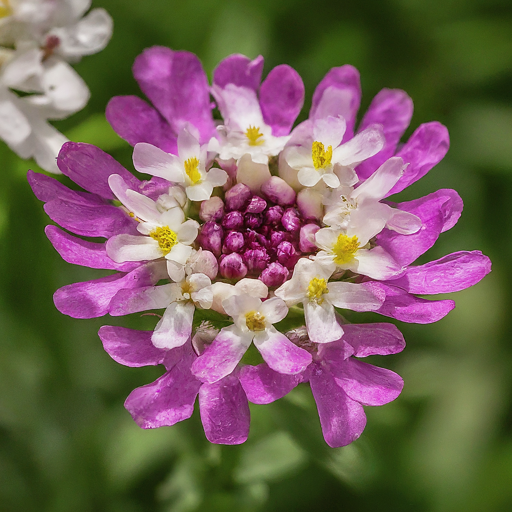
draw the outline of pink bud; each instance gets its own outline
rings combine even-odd
[[[232,253],[221,257],[220,266],[220,272],[223,277],[229,279],[241,279],[247,275],[247,267],[244,263],[241,256],[237,253]]]
[[[302,252],[315,252],[318,248],[314,240],[314,234],[321,228],[316,224],[311,223],[301,227],[300,232],[300,236],[299,247]]]
[[[222,240],[223,234],[223,230],[221,226],[212,221],[209,221],[204,224],[198,237],[199,245],[204,249],[212,252],[214,255],[219,256],[221,252]]]
[[[268,225],[276,225],[280,222],[284,212],[284,210],[281,206],[277,205],[271,207],[265,212],[265,216],[264,223]]]
[[[252,249],[246,250],[243,256],[243,259],[247,266],[248,270],[255,270],[260,271],[266,268],[270,258],[265,249],[261,248]]]
[[[277,255],[279,263],[280,263],[289,269],[293,268],[300,257],[300,253],[297,252],[294,246],[291,242],[284,241],[279,244],[277,248]]]
[[[223,217],[224,213],[224,204],[221,198],[216,196],[214,196],[209,199],[201,202],[199,214],[200,219],[205,222],[212,221],[219,221]]]
[[[218,270],[218,264],[217,259],[213,253],[209,251],[205,250],[198,250],[191,258],[189,261],[194,273],[202,273],[209,277],[212,281],[217,276]]]
[[[246,213],[244,216],[244,223],[246,228],[251,229],[256,229],[260,227],[263,223],[263,219],[261,214],[255,213]]]
[[[324,207],[322,201],[322,194],[315,190],[308,188],[304,188],[297,194],[297,206],[301,216],[305,219],[321,219],[324,214]]]
[[[224,240],[223,248],[223,252],[225,253],[238,252],[242,250],[244,246],[245,242],[243,234],[239,232],[235,231],[230,231],[226,236]]]
[[[283,226],[286,230],[291,232],[298,231],[301,225],[301,221],[295,208],[289,208],[285,210],[285,211],[282,217],[281,222]]]
[[[252,197],[252,193],[249,187],[243,183],[239,183],[226,191],[225,196],[226,211],[240,210],[244,208]]]
[[[249,203],[246,208],[246,213],[260,213],[264,211],[267,206],[267,202],[262,198],[258,196],[254,196],[250,199]]]
[[[229,230],[234,230],[238,229],[242,227],[244,222],[243,215],[240,211],[231,211],[224,216],[222,220],[222,226]]]
[[[261,188],[262,193],[270,200],[275,203],[284,206],[289,206],[295,204],[296,195],[294,190],[283,179],[273,175],[269,180],[264,183]]]
[[[289,273],[288,269],[284,267],[284,266],[277,262],[272,262],[268,267],[264,269],[259,278],[266,286],[271,287],[277,287],[281,285],[285,282],[288,277]]]

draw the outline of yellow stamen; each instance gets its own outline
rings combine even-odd
[[[254,332],[261,331],[265,330],[265,318],[260,312],[256,311],[251,311],[245,315],[246,319],[246,324],[248,329]]]
[[[201,181],[201,174],[198,168],[199,166],[199,161],[196,157],[192,157],[184,162],[185,171],[190,180],[194,185]]]
[[[178,242],[177,234],[173,231],[167,226],[163,227],[158,227],[150,233],[151,237],[158,242],[160,248],[163,252],[164,256],[168,254],[171,250]]]
[[[185,299],[189,299],[191,298],[191,294],[193,290],[191,284],[187,281],[185,281],[181,286],[182,294]]]
[[[245,134],[249,141],[249,145],[252,146],[258,146],[263,144],[264,142],[263,135],[260,131],[259,127],[249,126],[245,133]]]
[[[335,255],[334,262],[338,265],[342,265],[349,262],[353,259],[355,254],[359,248],[359,244],[357,236],[349,237],[346,235],[340,234],[337,239],[333,247],[333,252]]]
[[[333,146],[329,145],[326,151],[323,143],[314,140],[312,147],[312,157],[315,169],[324,169],[331,165],[332,153],[332,147]]]
[[[9,0],[0,0],[0,18],[6,17],[11,15],[12,13],[12,8],[11,8]]]
[[[323,295],[329,292],[327,285],[327,281],[322,278],[318,278],[314,277],[310,282],[308,286],[307,295],[309,300],[321,304],[324,302]]]

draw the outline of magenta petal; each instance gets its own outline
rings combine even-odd
[[[344,391],[337,385],[333,376],[323,368],[317,366],[316,371],[311,371],[310,382],[311,388],[317,407],[323,434],[325,440],[330,447],[336,447],[345,446],[359,438],[366,425],[366,418],[362,405],[348,397]]]
[[[54,199],[45,204],[44,209],[50,218],[64,228],[81,236],[109,238],[117,234],[125,233],[134,234],[136,222],[118,207],[109,205],[92,205],[82,204]]]
[[[60,255],[66,262],[91,268],[117,270],[123,272],[128,272],[141,265],[141,262],[132,262],[116,263],[107,256],[105,243],[96,243],[88,242],[73,236],[61,230],[55,226],[49,226],[45,227],[45,232],[49,240]]]
[[[383,405],[392,401],[398,397],[402,390],[404,383],[402,378],[392,371],[359,361],[353,358],[348,358],[343,365],[336,368],[331,368],[336,382],[345,392],[350,398],[364,405],[375,406]]]
[[[180,421],[187,419],[192,415],[195,400],[201,384],[190,372],[190,362],[184,360],[154,382],[150,384],[137,388],[131,392],[125,402],[125,407],[130,413],[135,421],[140,427],[145,429],[171,426]]]
[[[80,204],[92,205],[97,204],[105,204],[102,198],[94,194],[76,191],[71,190],[56,179],[41,173],[36,173],[30,170],[26,173],[28,181],[36,197],[43,202],[47,202],[54,199],[59,199],[71,202],[76,202]]]
[[[251,61],[248,57],[240,54],[235,54],[227,57],[218,64],[213,73],[213,84],[223,89],[228,84],[232,84],[239,87],[246,87],[257,91],[259,87],[264,63],[263,57],[259,56],[255,59]]]
[[[166,355],[166,351],[155,347],[151,342],[151,338],[153,331],[141,331],[115,326],[102,326],[98,333],[106,352],[117,362],[126,366],[137,367],[162,364]]]
[[[420,125],[415,131],[396,156],[403,158],[404,162],[409,164],[403,175],[388,194],[391,195],[401,191],[422,177],[439,162],[443,159],[449,148],[449,136],[447,128],[436,121]]]
[[[108,184],[108,179],[111,174],[119,174],[131,188],[137,189],[140,185],[140,181],[136,178],[111,156],[95,146],[83,143],[67,142],[62,146],[57,159],[57,163],[60,170],[77,184],[83,188],[104,198],[112,200],[115,198]]]
[[[366,357],[372,355],[388,355],[401,352],[405,347],[405,341],[403,335],[395,325],[388,323],[375,323],[371,324],[349,324],[343,325],[344,333],[342,339],[352,346],[354,350],[354,356],[359,357]]]
[[[214,135],[215,131],[211,111],[209,87],[208,80],[202,68],[200,60],[193,54],[185,51],[173,51],[168,48],[155,46],[145,50],[136,58],[133,68],[134,76],[142,90],[171,126],[175,135],[188,122],[195,126],[200,132],[200,142],[205,143]]]
[[[359,73],[352,65],[345,65],[340,67],[332,68],[322,80],[317,87],[314,93],[309,118],[313,120],[329,116],[336,117],[340,115],[344,117],[347,123],[347,126],[343,141],[344,142],[353,137],[354,127],[357,112],[359,108],[361,99],[361,90]]]
[[[172,134],[172,130],[167,122],[155,109],[142,99],[135,96],[116,96],[111,99],[107,105],[106,112],[106,118],[116,133],[134,147],[137,143],[143,142],[151,144],[158,147],[166,152],[176,154],[177,150],[177,137]]]
[[[375,155],[362,163],[357,168],[357,174],[361,179],[365,179],[374,173],[381,164],[394,155],[396,147],[406,129],[409,125],[413,112],[413,103],[410,97],[402,90],[383,89],[373,99],[358,129],[358,133],[373,124],[379,124],[383,126],[385,140],[385,144],[383,149]]]
[[[235,445],[240,444],[246,441],[249,433],[250,419],[250,413],[247,398],[238,378],[233,375],[229,375],[212,384],[203,384],[199,391],[199,403],[201,419],[206,437],[210,442],[218,444]]]
[[[430,301],[416,297],[399,288],[378,283],[386,293],[386,299],[382,307],[374,312],[409,323],[414,323],[423,324],[436,322],[448,314],[455,306],[454,300],[446,300]]]
[[[239,379],[249,401],[256,404],[267,404],[283,397],[298,385],[302,380],[302,375],[287,375],[276,372],[270,368],[267,364],[263,363],[256,366],[245,366],[241,369]]]
[[[461,251],[446,256],[438,260],[419,266],[412,266],[408,268],[404,276],[389,283],[404,289],[411,294],[429,294],[448,293],[463,290],[477,283],[491,271],[491,260],[479,251]]]
[[[54,301],[55,305],[60,312],[75,318],[93,318],[105,315],[109,310],[110,301],[118,291],[124,288],[134,288],[153,284],[153,277],[151,272],[144,264],[128,274],[115,274],[95,280],[70,284],[61,288],[54,293]]]
[[[270,368],[279,373],[294,375],[304,371],[313,359],[310,353],[294,344],[283,334],[272,327],[261,333],[257,333],[253,340],[256,347],[257,347],[263,358]]]
[[[251,342],[252,335],[246,335],[233,326],[222,329],[213,342],[205,351],[192,365],[192,371],[201,381],[209,383],[214,383],[231,373],[234,369],[245,353]]]
[[[261,85],[259,97],[261,109],[265,123],[272,127],[272,132],[274,136],[284,136],[289,134],[294,122],[302,108],[304,100],[304,87],[303,82],[299,74],[292,67],[285,65],[281,65],[274,68],[268,75]]]

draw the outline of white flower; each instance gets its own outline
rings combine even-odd
[[[172,182],[185,186],[186,194],[191,201],[202,201],[210,198],[214,187],[224,185],[227,180],[227,174],[223,169],[211,168],[207,173],[205,169],[207,156],[206,147],[201,148],[197,138],[189,132],[187,128],[181,128],[178,137],[178,156],[175,156],[147,143],[139,143],[135,145],[133,156],[134,166],[138,171],[160,177]]]
[[[224,125],[218,127],[220,139],[212,138],[209,143],[208,149],[219,154],[219,159],[228,160],[232,158],[238,161],[242,156],[249,154],[254,163],[267,164],[269,156],[276,156],[284,147],[290,136],[272,136],[272,128],[264,122],[262,113],[257,94],[253,89],[228,84],[223,88],[213,85],[212,93],[216,100],[224,118]]]
[[[292,135],[291,143],[298,144],[287,147],[284,152],[284,159],[289,166],[298,171],[297,178],[301,185],[308,187],[314,187],[321,179],[329,187],[336,188],[342,185],[349,186],[357,183],[357,176],[353,170],[356,165],[380,151],[384,144],[384,137],[380,125],[372,125],[345,143],[341,144],[346,127],[346,121],[341,117],[328,117],[312,121],[308,121],[298,128],[297,132]]]
[[[275,295],[285,301],[290,307],[299,303],[303,303],[306,325],[310,340],[316,343],[328,343],[340,339],[344,331],[336,320],[334,306],[355,311],[369,311],[378,309],[382,304],[383,298],[377,296],[364,284],[356,284],[345,282],[328,282],[333,270],[316,262],[302,257],[295,266],[292,278],[275,291]]]
[[[343,229],[351,229],[359,232],[364,229],[373,231],[373,237],[385,227],[403,234],[411,234],[417,232],[422,226],[421,220],[415,215],[408,212],[402,211],[380,202],[388,193],[400,178],[407,166],[400,157],[392,157],[382,164],[369,178],[356,188],[350,187],[341,187],[326,194],[324,201],[326,212],[322,222],[328,226]]]
[[[175,207],[163,211],[158,207],[158,203],[143,195],[130,189],[120,175],[110,175],[109,184],[112,190],[119,200],[139,223],[137,229],[143,236],[123,234],[113,236],[107,243],[107,255],[116,262],[153,260],[166,257],[169,275],[172,280],[178,282],[184,279],[185,273],[185,266],[193,251],[191,245],[197,237],[199,225],[196,221],[190,219],[185,221],[185,215],[181,208]]]

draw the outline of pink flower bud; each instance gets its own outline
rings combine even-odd
[[[261,248],[253,249],[246,250],[243,256],[243,260],[247,266],[248,270],[255,270],[260,271],[266,268],[270,258],[265,249]]]
[[[315,252],[318,248],[314,240],[314,234],[321,228],[316,224],[311,223],[301,227],[300,232],[300,236],[299,247],[302,252]]]
[[[248,271],[247,267],[244,263],[241,256],[237,253],[230,253],[232,254],[225,255],[221,257],[220,266],[220,273],[224,278],[231,279],[240,279],[246,276]]]
[[[273,231],[270,236],[270,243],[272,247],[277,247],[281,242],[286,241],[290,241],[291,237],[289,233],[282,231]]]
[[[270,200],[278,205],[287,206],[293,205],[295,203],[296,195],[294,190],[283,179],[273,175],[269,180],[264,183],[261,188],[262,193]]]
[[[251,229],[256,229],[260,227],[263,223],[263,219],[261,214],[255,213],[246,213],[244,216],[244,223],[246,228]]]
[[[202,273],[209,277],[212,281],[217,276],[218,270],[218,264],[217,259],[213,253],[207,250],[199,250],[190,258],[189,263],[194,273]]]
[[[221,226],[212,221],[204,223],[198,238],[199,244],[202,248],[211,252],[218,257],[221,252],[222,241],[223,235],[223,230]]]
[[[242,227],[244,222],[243,215],[240,211],[231,211],[224,216],[222,220],[222,226],[229,230],[234,230],[238,229]]]
[[[241,210],[247,205],[252,196],[252,193],[249,187],[243,183],[239,183],[226,191],[225,196],[226,211]]]
[[[243,248],[245,243],[244,237],[242,233],[235,231],[230,231],[226,236],[224,240],[223,249],[222,249],[224,253],[240,252]]]
[[[315,190],[308,188],[304,188],[297,194],[297,206],[301,216],[305,219],[321,219],[324,214],[324,207],[322,201],[322,194]]]
[[[279,263],[280,263],[289,269],[292,269],[300,257],[300,253],[297,252],[294,246],[291,242],[284,241],[279,244],[277,248],[277,255]]]
[[[267,206],[267,202],[262,198],[258,196],[254,196],[250,199],[249,203],[246,208],[246,213],[262,213],[265,209]]]
[[[284,266],[277,262],[272,262],[268,267],[264,269],[259,278],[266,286],[271,287],[276,287],[281,286],[285,282],[288,277],[289,273],[288,269],[284,267]]]
[[[285,210],[285,211],[282,217],[281,222],[283,226],[286,230],[291,232],[298,231],[301,225],[301,221],[295,208],[289,208]]]
[[[209,199],[201,202],[199,214],[200,219],[205,222],[212,221],[219,221],[223,217],[224,213],[224,204],[221,198],[216,196],[214,196]]]
[[[284,210],[280,205],[276,205],[269,208],[265,213],[264,223],[268,225],[276,225],[280,222],[284,212]]]
[[[265,236],[255,231],[250,230],[245,233],[245,241],[248,248],[253,249],[262,247],[267,248],[268,242]]]

